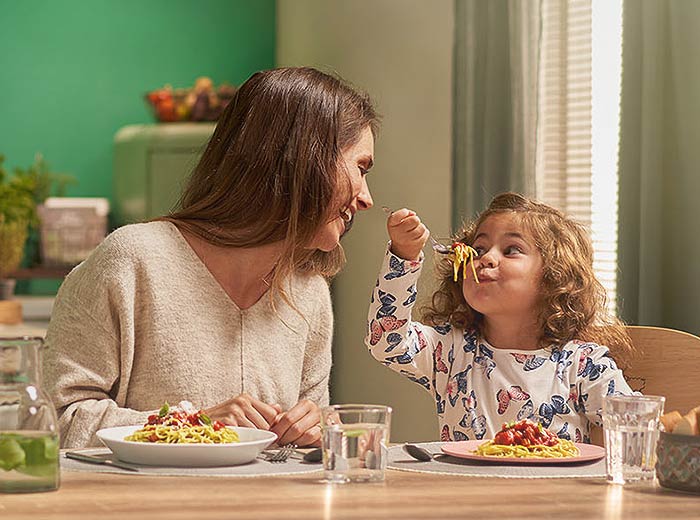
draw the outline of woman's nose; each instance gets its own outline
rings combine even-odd
[[[373,202],[367,182],[364,177],[362,180],[362,186],[360,191],[357,197],[358,210],[364,210],[369,209],[373,206]]]

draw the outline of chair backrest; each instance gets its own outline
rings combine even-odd
[[[665,413],[676,410],[684,414],[700,404],[700,337],[678,330],[648,326],[626,326],[627,331],[638,354],[625,371],[625,378],[632,389],[647,395],[661,395],[666,397],[664,409]],[[603,430],[594,426],[591,431],[592,444],[603,445]]]
[[[625,371],[625,377],[632,388],[648,395],[662,395],[666,397],[665,412],[676,410],[684,414],[700,404],[700,337],[678,330],[646,326],[628,326],[627,330],[639,354]]]

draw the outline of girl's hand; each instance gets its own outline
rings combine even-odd
[[[392,253],[405,260],[419,260],[421,252],[430,235],[429,231],[414,211],[404,208],[391,213],[387,220],[387,229],[392,242],[391,247]]]
[[[277,444],[281,446],[287,444],[293,443],[300,447],[307,446],[312,446],[319,447],[321,443],[320,414],[320,408],[314,402],[307,400],[301,400],[289,410],[279,414],[276,421],[269,430],[278,435]]]
[[[211,419],[220,421],[227,425],[256,428],[268,431],[281,411],[281,407],[276,404],[270,405],[256,399],[247,394],[241,394],[233,398],[217,405],[204,411]]]

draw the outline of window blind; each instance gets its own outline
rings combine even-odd
[[[608,11],[620,2],[612,0],[542,0],[541,9],[542,15],[538,93],[536,192],[538,199],[560,209],[585,225],[590,231],[594,248],[594,268],[599,279],[606,288],[610,309],[614,311],[616,300],[617,236],[617,157],[619,126],[619,98],[620,64],[610,60],[608,56],[621,55],[621,12],[618,25]]]

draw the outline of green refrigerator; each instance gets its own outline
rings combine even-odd
[[[169,124],[130,125],[122,128],[114,136],[113,205],[113,223],[115,227],[131,223],[143,221],[168,213],[176,204],[186,181],[199,159],[213,133],[215,125],[210,123],[173,123]]]

